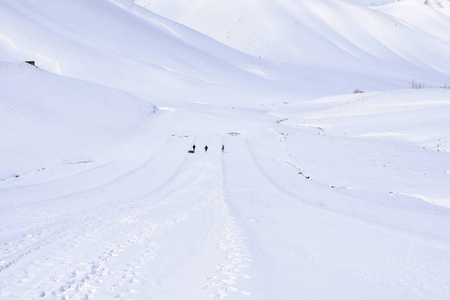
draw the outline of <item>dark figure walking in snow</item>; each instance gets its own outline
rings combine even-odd
[[[208,148],[207,144],[204,148],[205,152],[207,152]]]
[[[195,143],[192,147],[193,148],[193,152],[195,152],[196,147]]]
[[[223,144],[222,147],[221,151],[222,151],[223,153],[225,148]]]

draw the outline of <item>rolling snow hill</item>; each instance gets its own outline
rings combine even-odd
[[[273,1],[269,0],[261,1],[208,1],[198,0],[189,2],[178,0],[135,0],[135,2],[152,11],[202,32],[227,45],[257,57],[275,61],[321,66],[325,68],[342,67],[352,70],[372,69],[374,65],[381,66],[386,70],[400,68],[408,73],[417,68],[427,72],[441,72],[448,76],[450,69],[448,58],[450,54],[450,37],[447,32],[450,25],[450,9],[441,1],[429,1],[429,6],[420,1],[400,1],[380,7],[367,7],[366,4],[376,4],[376,1],[321,0],[315,1],[303,1],[291,0]]]
[[[137,134],[144,132],[156,110],[154,106],[129,94],[94,84],[52,74],[24,63],[2,63],[0,65],[0,82],[2,89],[0,96],[0,111],[2,123],[0,152],[3,158],[0,174],[0,181],[9,180],[50,167],[87,161],[91,161],[93,153],[107,154],[112,147],[120,147],[126,141],[130,141],[130,132]]]
[[[265,78],[281,72],[272,68],[257,64],[258,60],[237,52],[177,23],[164,19],[143,9],[127,0],[61,2],[31,1],[1,1],[0,6],[0,22],[2,29],[0,39],[0,58],[9,61],[35,60],[39,67],[55,73],[141,94],[156,101],[163,99],[167,101],[179,98],[180,90],[188,100],[203,101],[214,94],[226,94],[230,88],[239,89],[242,82],[246,82],[247,89],[260,90],[261,95],[267,90],[263,87],[273,84]]]
[[[231,105],[242,102],[230,90],[239,91],[249,105],[306,98],[353,92],[356,88],[366,91],[408,88],[413,80],[435,87],[444,85],[448,80],[450,69],[447,59],[450,47],[448,39],[439,39],[450,18],[427,6],[413,8],[413,15],[435,20],[424,31],[394,17],[394,12],[387,13],[345,1],[313,1],[293,2],[286,0],[280,2],[258,1],[257,7],[251,7],[252,1],[210,3],[218,5],[206,6],[189,2],[189,9],[182,3],[165,1],[171,12],[181,11],[186,15],[193,7],[193,19],[208,27],[209,32],[204,32],[223,42],[217,35],[230,35],[230,40],[252,44],[254,49],[265,53],[253,53],[256,57],[234,50],[174,21],[181,21],[175,16],[168,16],[172,21],[161,17],[127,0],[62,2],[25,0],[27,1],[1,1],[0,6],[0,59],[8,61],[35,60],[39,67],[55,73],[128,91],[155,104],[177,101],[182,90],[185,101]],[[275,63],[258,57],[266,57],[286,63]],[[247,50],[235,44],[228,44],[240,50]],[[245,23],[234,19],[243,18]],[[428,33],[435,30],[435,36]]]

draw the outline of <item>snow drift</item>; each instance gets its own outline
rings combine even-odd
[[[2,90],[0,94],[0,111],[2,123],[0,151],[3,157],[2,167],[0,171],[0,180],[16,177],[44,168],[56,166],[62,164],[99,159],[112,147],[116,147],[133,136],[142,132],[156,110],[154,106],[129,94],[115,90],[49,73],[24,63],[0,63],[0,83]]]

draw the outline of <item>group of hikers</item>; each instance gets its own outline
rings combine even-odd
[[[196,146],[197,145],[193,144],[192,149],[192,151],[188,151],[194,153],[196,148]],[[206,144],[204,148],[205,152],[208,152],[208,148],[209,149],[207,145]],[[225,149],[224,145],[223,144],[221,150],[223,153]]]

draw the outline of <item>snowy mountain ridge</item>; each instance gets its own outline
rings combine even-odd
[[[447,74],[449,69],[444,58],[449,56],[450,36],[439,33],[450,26],[450,13],[444,4],[438,1],[423,5],[423,1],[414,0],[395,2],[380,6],[366,6],[360,1],[331,1],[327,0],[313,1],[296,1],[290,0],[274,1],[241,1],[237,2],[211,1],[200,1],[188,2],[177,0],[161,1],[136,0],[135,2],[159,14],[195,29],[229,46],[257,57],[284,62],[307,63],[332,65],[337,61],[344,61],[350,66],[361,65],[363,60],[373,64],[381,58],[394,64],[403,61],[414,64],[420,59],[427,65],[443,64]],[[408,21],[418,18],[423,21],[417,24]],[[378,2],[366,2],[367,5]],[[379,5],[387,1],[378,1]],[[438,31],[438,40],[434,31]]]
[[[60,74],[132,92],[137,96],[148,95],[149,86],[156,98],[171,101],[178,96],[172,85],[182,85],[189,99],[199,101],[211,98],[207,88],[202,88],[196,83],[201,82],[216,89],[215,95],[223,95],[222,101],[229,102],[228,87],[242,90],[241,81],[247,81],[246,90],[251,89],[256,101],[266,97],[266,102],[277,93],[274,82],[283,82],[285,91],[291,91],[291,99],[300,95],[304,98],[350,92],[356,89],[370,90],[408,88],[413,80],[432,86],[442,86],[447,82],[450,71],[450,41],[446,30],[450,25],[450,17],[419,3],[410,7],[397,3],[370,8],[347,1],[300,1],[284,0],[280,2],[260,1],[256,4],[251,1],[198,3],[173,0],[160,2],[152,0],[152,10],[162,13],[167,9],[170,15],[161,14],[169,18],[197,29],[233,47],[257,57],[252,57],[227,47],[195,31],[139,7],[128,0],[68,3],[55,4],[46,0],[38,3],[30,0],[26,1],[2,3],[1,20],[0,58],[10,61],[36,60],[41,68]],[[89,42],[97,36],[101,37],[94,43]],[[279,63],[270,60],[286,62]]]

